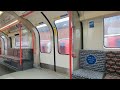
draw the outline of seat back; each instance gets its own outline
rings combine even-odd
[[[17,49],[14,49],[14,56],[17,57]]]
[[[80,50],[80,58],[79,56],[80,64],[80,68],[83,68],[84,69],[96,71],[105,72],[105,59],[106,55],[104,51],[96,50]]]
[[[33,60],[33,49],[22,49],[22,58],[26,60]],[[11,56],[18,57],[19,59],[20,55],[20,49],[10,48],[8,48],[8,53],[7,54]]]
[[[106,73],[115,75],[119,75],[120,77],[120,51],[108,51],[106,54]]]
[[[33,60],[33,49],[22,49],[22,57],[28,60]]]
[[[12,48],[8,48],[7,53],[7,55],[13,56],[14,54],[13,55],[14,50]]]

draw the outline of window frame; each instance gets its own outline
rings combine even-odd
[[[4,50],[7,50],[8,45],[7,38],[3,35],[0,37],[3,39],[4,45]],[[6,43],[5,41],[6,38]]]
[[[60,53],[59,47],[59,43],[58,36],[59,38],[58,33],[59,33],[58,30],[59,30],[56,25],[55,22],[57,20],[63,19],[69,17],[69,15],[67,13],[65,16],[58,18],[60,19],[55,19],[54,21],[54,25],[56,29],[57,35],[57,50],[60,55],[68,55],[70,54],[66,54]],[[69,26],[68,27],[69,29]]]
[[[50,37],[51,49],[50,47],[50,52],[41,52],[41,37],[39,29],[38,29],[36,25],[36,28],[38,32],[40,37],[39,42],[40,49],[40,53],[51,54],[52,50],[52,39]],[[41,23],[40,22],[38,26],[40,26],[42,24],[46,24],[49,30],[50,34],[51,37],[50,27],[49,29],[49,27],[46,23],[42,22]]]
[[[120,15],[111,15],[113,16],[103,17],[103,48],[106,49],[120,49],[120,47],[106,47],[105,44],[105,18],[116,17],[116,16],[120,16]]]

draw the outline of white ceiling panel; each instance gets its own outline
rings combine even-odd
[[[15,19],[16,18],[12,15],[8,13],[4,12],[0,17],[0,27],[4,26],[5,25],[8,23],[9,23]]]
[[[30,11],[13,11],[19,16],[21,16],[29,12]]]
[[[68,14],[67,13],[67,11],[34,11],[33,12],[23,18],[29,19],[28,20],[35,26],[39,25],[40,22],[46,22],[46,20],[41,13],[42,12],[44,13],[51,22],[55,20],[55,18],[60,17],[62,15]],[[18,15],[22,15],[30,12],[31,11],[15,11]]]

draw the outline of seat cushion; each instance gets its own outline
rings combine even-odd
[[[7,55],[0,55],[1,58],[3,58]]]
[[[10,65],[12,60],[13,59],[8,59],[4,60],[4,62]]]
[[[106,79],[120,79],[120,76],[109,74],[105,74],[107,75],[103,78]]]
[[[104,73],[102,72],[93,71],[91,70],[79,69],[80,70],[73,71],[72,77],[74,78],[72,79],[102,79],[104,75]]]
[[[6,55],[5,58],[10,59],[14,59],[14,56]]]
[[[92,70],[97,71],[104,72],[105,70],[105,65],[106,57],[106,53],[104,51],[96,50],[80,50],[80,55],[79,53],[80,57],[79,59],[80,61],[80,68]]]

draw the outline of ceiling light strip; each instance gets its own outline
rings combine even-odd
[[[1,29],[2,31],[8,29],[6,28],[10,28],[10,26],[13,26],[17,24],[18,23],[20,22],[17,20],[16,20],[11,23],[1,28],[0,27],[0,31]]]

